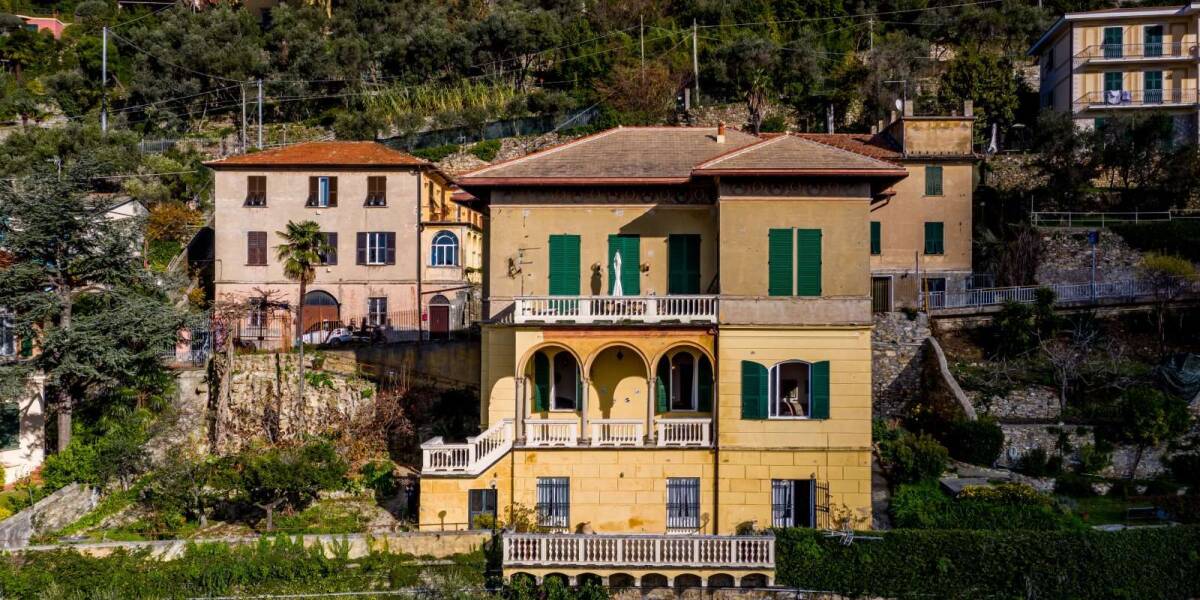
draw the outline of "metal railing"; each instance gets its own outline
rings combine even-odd
[[[579,422],[574,419],[525,419],[526,444],[530,446],[576,446],[579,438]]]
[[[1139,44],[1097,44],[1088,46],[1074,56],[1075,58],[1086,60],[1164,58],[1185,58],[1191,56],[1191,44],[1185,45],[1182,41],[1164,42],[1159,41]]]
[[[1133,224],[1179,220],[1191,220],[1200,219],[1200,210],[1186,209],[1173,209],[1166,211],[1139,211],[1117,212],[1102,211],[1094,212],[1057,212],[1051,211],[1031,212],[1031,223],[1036,227],[1103,227],[1115,224]]]
[[[1124,90],[1096,91],[1086,92],[1074,101],[1075,109],[1080,110],[1089,108],[1096,109],[1144,106],[1179,105],[1193,105],[1197,103],[1197,90],[1174,88],[1157,90]]]
[[[542,534],[508,533],[502,536],[504,566],[553,567],[578,566],[613,567],[667,567],[690,568],[764,569],[773,569],[775,564],[774,536],[735,536],[643,534]]]
[[[1080,302],[1094,302],[1100,300],[1122,299],[1135,300],[1153,297],[1157,286],[1141,280],[1124,280],[1124,281],[993,288],[951,292],[919,292],[920,306],[926,306],[930,311],[995,306],[1009,302],[1032,303],[1036,300],[1037,291],[1044,288],[1055,292],[1055,303]],[[1200,285],[1183,283],[1193,292],[1200,291]]]
[[[717,316],[717,295],[668,295],[664,296],[528,296],[514,299],[514,323],[554,323],[559,322],[584,323],[630,321],[643,323],[672,322],[715,323]]]
[[[645,422],[637,419],[597,419],[590,422],[592,446],[643,446],[645,437]]]
[[[506,453],[513,446],[513,419],[503,419],[478,436],[468,438],[466,443],[458,444],[446,444],[442,437],[436,437],[422,444],[422,472],[428,474],[478,474]]]
[[[657,446],[686,446],[705,447],[711,445],[712,418],[665,418],[656,420]]]

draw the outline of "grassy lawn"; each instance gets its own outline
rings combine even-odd
[[[1148,506],[1144,501],[1132,501],[1122,498],[1106,496],[1096,496],[1073,499],[1077,504],[1076,512],[1088,525],[1119,524],[1125,523],[1126,509],[1131,507]]]

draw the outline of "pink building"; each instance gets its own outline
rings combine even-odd
[[[62,33],[69,24],[60,20],[55,16],[37,16],[15,15],[23,20],[28,28],[38,31],[49,31],[55,39],[61,39]]]

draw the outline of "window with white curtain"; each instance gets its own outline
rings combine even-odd
[[[14,356],[16,353],[16,347],[15,343],[16,339],[12,315],[0,312],[0,356]]]

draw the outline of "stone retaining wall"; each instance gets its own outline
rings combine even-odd
[[[0,523],[0,548],[10,549],[25,546],[33,536],[59,530],[76,521],[95,508],[98,501],[98,494],[91,488],[76,484],[72,484],[58,490],[29,507],[12,516]]]
[[[902,312],[875,314],[872,341],[873,370],[872,376],[874,415],[880,417],[896,417],[901,416],[909,400],[922,392],[921,369],[925,341],[930,335],[928,317],[924,314],[919,314],[916,319],[910,319]]]
[[[492,536],[488,531],[455,531],[451,532],[415,532],[368,534],[318,535],[291,536],[293,540],[299,539],[308,547],[321,547],[331,558],[342,544],[347,546],[350,558],[360,558],[374,551],[407,554],[419,557],[445,558],[453,555],[469,553],[479,549]],[[128,551],[148,550],[151,556],[164,560],[171,560],[181,556],[189,544],[210,543],[237,546],[256,544],[262,540],[261,535],[223,538],[151,541],[141,542],[104,542],[100,543],[36,545],[19,548],[23,552],[55,551],[68,547],[88,556],[104,557],[120,549]]]

